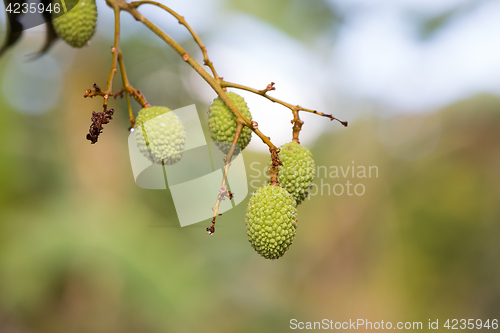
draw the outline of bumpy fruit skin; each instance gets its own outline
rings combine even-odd
[[[97,9],[95,0],[64,0],[66,8],[73,8],[66,13],[61,15],[64,11],[64,7],[61,0],[54,0],[53,5],[58,4],[60,9],[59,16],[53,19],[53,26],[58,36],[59,36],[69,44],[74,47],[82,48],[91,39],[95,32],[97,17]],[[56,14],[53,10],[52,14],[54,18]]]
[[[136,119],[135,128],[136,142],[141,153],[154,163],[170,165],[177,163],[182,157],[184,150],[186,139],[186,134],[184,126],[177,116],[167,107],[156,106],[145,108],[140,110]]]
[[[279,158],[283,165],[279,167],[278,180],[279,184],[290,193],[299,205],[308,195],[314,179],[315,178],[316,168],[312,155],[309,149],[293,141],[280,146]]]
[[[290,194],[280,186],[271,185],[267,185],[258,189],[252,196],[249,201],[246,212],[246,230],[248,238],[253,248],[262,256],[267,259],[277,259],[284,255],[292,243],[296,233],[297,224],[296,213],[296,202]]]
[[[229,152],[233,140],[236,133],[236,118],[233,114],[221,99],[218,96],[212,103],[208,112],[208,124],[211,134],[212,139],[223,153],[226,154]],[[251,114],[247,105],[243,98],[237,94],[229,91],[227,94],[231,101],[235,104],[245,117],[251,120],[252,118]],[[236,154],[247,146],[251,140],[252,130],[245,126],[242,130],[237,142]]]

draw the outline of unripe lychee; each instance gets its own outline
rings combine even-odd
[[[284,254],[292,243],[296,233],[297,223],[296,212],[296,202],[290,194],[280,186],[272,185],[266,185],[255,191],[249,201],[246,212],[246,230],[248,238],[253,248],[262,256],[267,259],[278,259]]]
[[[212,103],[208,112],[208,124],[211,134],[212,139],[223,153],[227,154],[231,147],[237,128],[234,115],[225,104],[218,96]],[[251,114],[247,105],[243,98],[234,92],[228,92],[227,95],[233,103],[234,103],[244,116],[251,120],[252,118]],[[249,127],[244,126],[238,139],[235,154],[239,153],[240,149],[243,150],[249,143],[251,139],[252,131]]]
[[[283,165],[284,166],[279,166],[278,181],[280,185],[290,193],[299,205],[308,195],[314,179],[315,178],[316,168],[312,155],[309,149],[293,141],[280,146],[279,158]]]
[[[184,150],[186,139],[186,134],[184,126],[175,113],[171,112],[169,108],[160,106],[142,108],[139,112],[134,126],[137,145],[141,153],[154,163],[170,165],[177,163],[182,157]]]
[[[97,8],[95,0],[64,0],[64,4],[61,0],[54,0],[53,7],[57,4],[60,9],[59,13],[52,12],[53,19],[52,23],[57,34],[59,36],[69,44],[74,47],[82,47],[91,39],[95,32],[97,17]],[[64,13],[65,7],[69,11]]]

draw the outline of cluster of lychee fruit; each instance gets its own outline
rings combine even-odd
[[[246,231],[249,241],[254,249],[262,256],[267,259],[277,259],[283,256],[292,243],[296,234],[297,222],[297,207],[307,196],[315,176],[315,164],[309,149],[293,141],[280,146],[278,155],[282,165],[279,168],[278,179],[279,185],[271,183],[260,188],[251,195],[246,212]],[[140,151],[154,163],[173,165],[181,159],[186,139],[186,133],[184,127],[175,114],[165,107],[148,107],[141,110],[138,115],[135,125],[136,140]],[[228,153],[236,133],[236,118],[223,101],[218,96],[210,106],[208,112],[208,126],[213,140],[222,152]],[[238,108],[248,119],[252,119],[248,106],[242,97],[232,91],[226,94]],[[242,151],[249,144],[252,134],[252,130],[244,126],[237,141],[237,147]]]
[[[283,256],[292,243],[296,234],[297,222],[297,207],[307,196],[315,176],[315,164],[309,149],[293,141],[280,146],[278,156],[282,164],[279,168],[278,179],[279,185],[271,183],[260,188],[251,195],[246,212],[246,231],[249,241],[254,249],[262,256],[267,259],[277,259]],[[135,123],[136,140],[140,151],[149,159],[155,163],[171,165],[179,161],[182,157],[186,136],[185,128],[177,116],[166,107],[149,107],[140,110]],[[228,153],[236,133],[236,118],[219,96],[210,105],[208,112],[208,125],[212,139],[224,154]],[[228,92],[227,95],[230,99],[250,121],[252,117],[247,104],[241,96],[233,92]],[[252,130],[244,126],[238,138],[235,154],[247,147],[251,140]]]
[[[246,233],[253,248],[266,259],[277,259],[283,256],[295,238],[297,226],[297,206],[307,197],[315,175],[315,164],[310,150],[293,141],[282,145],[279,149],[278,157],[280,162],[277,182],[271,182],[255,191],[249,200],[246,212]],[[144,107],[139,111],[134,127],[137,145],[141,153],[154,163],[172,165],[181,160],[186,142],[186,131],[181,121],[169,108],[161,106]],[[97,9],[95,0],[64,0],[65,8],[71,8],[66,14],[54,17],[53,24],[58,36],[74,47],[81,47],[87,44],[94,34],[97,20]],[[208,125],[212,139],[224,154],[228,154],[237,131],[236,117],[219,96],[210,105],[208,112]],[[252,129],[244,125],[239,135],[234,153],[235,155],[248,146],[252,136]],[[252,116],[244,99],[233,91],[226,94],[245,117],[252,121]],[[63,6],[62,0],[53,0]]]

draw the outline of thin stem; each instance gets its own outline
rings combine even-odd
[[[107,111],[107,106],[109,97],[114,96],[115,99],[119,95],[123,96],[123,92],[126,92],[126,97],[131,125],[129,130],[134,126],[135,120],[130,100],[130,95],[132,95],[137,102],[143,107],[148,107],[150,106],[140,91],[133,88],[129,83],[126,72],[120,47],[120,18],[121,10],[123,10],[123,4],[112,0],[106,0],[107,4],[114,10],[114,20],[115,25],[114,30],[114,43],[111,50],[113,56],[110,74],[108,78],[106,91],[101,90],[95,83],[94,86],[94,90],[90,89],[86,89],[84,97],[104,96],[103,107],[104,111]],[[117,71],[117,62],[119,65],[122,78],[123,86],[121,90],[114,94],[112,93],[113,81]]]
[[[232,157],[236,148],[237,142],[242,130],[244,126],[242,122],[236,121],[236,132],[232,144],[228,153],[224,159],[225,164],[222,182],[216,202],[213,208],[214,214],[212,221],[212,226],[207,228],[207,232],[211,235],[215,232],[215,223],[216,217],[220,215],[219,212],[219,207],[222,200],[227,196],[232,200],[233,195],[230,191],[228,192],[226,184],[227,184],[227,177]]]
[[[146,100],[142,93],[138,90],[134,89],[129,83],[125,67],[121,50],[120,50],[118,54],[118,61],[122,78],[123,86],[121,92],[126,91],[126,96],[129,112],[129,119],[131,123],[129,130],[135,125],[135,120],[132,109],[129,96],[133,96],[136,101],[144,108],[146,107],[150,107],[150,104]]]
[[[92,85],[94,89],[86,89],[84,96],[86,99],[87,97],[92,98],[96,96],[102,96],[106,101],[104,104],[104,110],[107,110],[107,99],[112,96],[116,99],[117,95],[123,97],[123,93],[125,93],[128,106],[129,114],[129,119],[131,123],[129,130],[135,125],[135,118],[134,118],[129,96],[133,96],[137,103],[140,104],[143,108],[151,106],[146,100],[144,96],[141,91],[133,88],[129,83],[127,75],[125,68],[121,50],[118,50],[118,62],[122,76],[123,86],[121,90],[115,93],[108,91],[103,90],[96,84]]]
[[[292,131],[292,141],[296,142],[300,144],[299,137],[300,132],[304,123],[305,122],[300,119],[298,110],[292,110],[294,118],[291,122],[293,124]]]
[[[137,8],[141,5],[145,4],[149,4],[157,6],[161,8],[169,13],[175,17],[181,25],[185,26],[192,36],[193,38],[200,48],[202,52],[204,60],[204,64],[210,68],[212,72],[214,77],[218,80],[220,79],[217,73],[213,64],[209,59],[207,50],[206,48],[197,34],[187,22],[184,17],[180,15],[176,12],[170,8],[158,2],[145,0],[146,1],[134,1],[130,3],[130,7]]]
[[[123,85],[123,89],[126,89],[129,84],[128,78],[127,75],[124,64],[121,49],[118,53],[118,61],[120,69],[122,80]],[[130,92],[127,91],[126,95],[125,93],[129,114],[129,120],[131,124],[129,130],[134,127],[135,123],[135,120],[130,100]]]
[[[112,95],[112,86],[114,77],[117,71],[117,67],[116,67],[120,45],[120,15],[121,11],[119,7],[114,7],[114,17],[115,21],[114,38],[114,42],[113,46],[111,50],[113,56],[111,69],[109,77],[107,83],[107,88],[105,93],[104,98],[103,106],[104,110],[107,110],[107,102],[110,95]]]
[[[279,159],[279,155],[280,149],[276,149],[270,148],[271,158],[271,165],[269,169],[270,177],[270,184],[272,185],[279,186],[278,176],[279,170],[279,166],[283,166],[282,162]]]
[[[297,111],[303,111],[312,113],[335,120],[339,122],[344,126],[348,125],[348,121],[343,121],[337,118],[330,114],[326,114],[315,110],[304,108],[298,105],[293,105],[268,95],[267,96],[267,92],[271,90],[275,90],[274,87],[274,83],[269,84],[266,89],[259,90],[242,85],[225,81],[221,81],[221,87],[225,88],[229,87],[247,91],[260,95],[268,99],[273,102],[280,104],[292,110],[292,112]]]

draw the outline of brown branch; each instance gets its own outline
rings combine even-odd
[[[103,105],[104,111],[108,110],[107,109],[107,99],[110,97],[116,98],[117,96],[123,97],[124,92],[126,97],[131,125],[129,128],[129,130],[135,126],[135,120],[132,109],[129,96],[133,96],[136,101],[142,108],[149,107],[151,106],[146,100],[144,96],[141,91],[134,88],[129,83],[123,60],[122,53],[119,49],[117,60],[119,65],[122,78],[123,85],[122,89],[115,93],[108,91],[104,91],[96,84],[93,85],[93,89],[86,89],[84,96],[86,98],[92,98],[96,96],[103,96],[106,101]]]
[[[270,84],[264,89],[260,90],[249,87],[239,84],[229,82],[225,81],[222,81],[221,84],[222,87],[227,88],[229,87],[247,91],[260,95],[266,98],[275,103],[281,104],[293,111],[291,112],[298,111],[303,111],[312,113],[335,120],[339,121],[343,126],[347,126],[348,123],[337,118],[330,114],[326,114],[315,110],[304,108],[298,105],[293,105],[268,95],[267,94],[268,91],[275,90],[274,81]]]
[[[337,118],[330,114],[327,114],[313,110],[306,109],[299,106],[299,111],[304,111],[312,113],[325,117],[330,118],[331,121],[335,120],[339,122],[345,127],[349,126],[347,121],[343,121]]]
[[[143,107],[148,107],[150,106],[140,91],[133,88],[129,83],[126,72],[120,47],[120,14],[123,9],[120,2],[116,2],[111,0],[106,0],[107,4],[114,10],[114,42],[111,50],[113,58],[112,59],[111,70],[107,82],[107,86],[106,90],[102,90],[97,84],[93,84],[93,90],[88,88],[85,92],[84,97],[92,98],[96,96],[103,96],[103,111],[105,115],[107,111],[109,97],[115,97],[119,96],[123,97],[124,91],[126,96],[129,114],[129,119],[131,123],[129,130],[134,126],[135,120],[130,101],[130,96],[133,96],[136,101]],[[122,78],[123,86],[121,90],[115,93],[112,92],[113,85],[113,81],[117,71],[117,62],[120,68]]]
[[[111,97],[115,98],[119,96],[123,97],[124,92],[126,95],[129,111],[129,118],[133,127],[135,121],[130,103],[129,95],[133,97],[139,105],[143,108],[149,107],[151,106],[146,100],[144,96],[141,92],[141,90],[133,88],[128,82],[125,70],[121,56],[121,52],[119,52],[119,56],[118,60],[122,74],[122,79],[124,82],[124,87],[120,90],[115,93],[103,91],[97,84],[93,83],[93,89],[89,89],[85,90],[84,98],[92,98],[96,96]],[[103,110],[106,111],[107,109],[107,103]]]
[[[184,17],[180,15],[176,12],[170,8],[158,2],[154,1],[133,1],[129,3],[132,8],[137,8],[141,5],[145,4],[149,4],[157,6],[161,8],[169,13],[175,17],[181,25],[185,26],[190,33],[202,52],[204,60],[204,64],[209,67],[212,72],[214,77],[218,80],[221,79],[218,75],[213,64],[209,59],[207,50],[206,48],[197,34],[187,22]]]
[[[242,114],[236,106],[229,98],[221,86],[221,82],[213,77],[195,60],[190,56],[184,48],[159,28],[137,11],[138,10],[123,0],[106,0],[108,4],[113,7],[116,6],[128,12],[138,21],[142,23],[164,41],[178,53],[186,63],[190,65],[212,88],[219,96],[235,116],[238,121],[242,122],[244,126],[252,128],[251,121]],[[253,130],[256,135],[267,145],[271,148],[276,148],[269,138],[263,134],[260,130]]]
[[[111,47],[111,52],[113,56],[111,70],[108,79],[107,84],[107,88],[104,95],[103,107],[104,111],[107,110],[107,104],[109,96],[111,96],[112,92],[113,79],[117,71],[117,67],[116,66],[118,57],[118,53],[120,46],[120,16],[121,10],[115,6],[114,11],[114,18],[115,22],[114,35],[114,43],[112,49]]]

